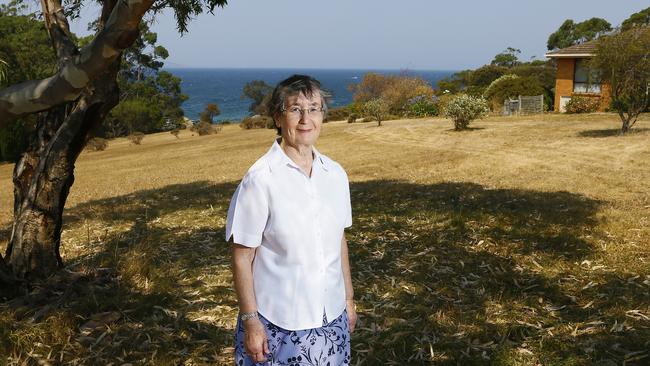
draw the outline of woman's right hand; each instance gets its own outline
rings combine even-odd
[[[270,352],[269,351],[267,335],[262,322],[257,318],[244,320],[245,338],[244,346],[248,355],[256,362],[263,362],[267,361],[267,356]]]

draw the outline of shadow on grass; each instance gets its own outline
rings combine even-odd
[[[368,364],[501,364],[622,362],[629,353],[644,348],[642,343],[649,335],[642,314],[632,318],[620,307],[643,308],[645,293],[615,272],[585,271],[581,264],[589,261],[602,234],[595,230],[600,202],[568,192],[544,192],[510,189],[489,189],[473,183],[443,183],[428,185],[379,180],[351,184],[354,224],[347,234],[360,317],[357,332],[353,335],[354,363]],[[0,316],[0,352],[51,354],[67,362],[79,358],[88,363],[122,362],[169,364],[195,363],[230,364],[233,325],[237,311],[229,270],[229,246],[223,241],[225,216],[236,183],[199,182],[137,192],[133,194],[83,203],[66,211],[67,242],[83,245],[82,254],[68,260],[68,269],[86,274],[67,285],[52,286],[46,293],[4,304]],[[89,335],[82,334],[83,325],[98,314],[118,313],[119,319]],[[609,331],[615,322],[623,326]]]
[[[590,130],[580,131],[577,135],[581,137],[602,138],[616,136],[627,136],[632,135],[641,134],[645,135],[650,133],[650,128],[633,128],[624,135],[621,134],[621,128],[615,129],[594,130]]]

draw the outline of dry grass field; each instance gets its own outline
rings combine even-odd
[[[453,132],[449,121],[438,119],[388,121],[378,129],[375,123],[349,124],[337,121],[325,125],[317,148],[342,164],[350,176],[354,223],[348,234],[360,321],[353,337],[353,365],[482,364],[511,365],[641,365],[650,361],[650,117],[645,116],[629,136],[618,136],[619,118],[608,113],[583,116],[550,115],[515,118],[491,118],[473,123],[470,131]],[[61,250],[68,269],[52,280],[53,287],[0,305],[0,354],[8,358],[0,364],[169,365],[232,364],[232,336],[237,310],[229,269],[229,247],[223,240],[226,211],[232,194],[247,168],[272,145],[274,130],[242,130],[237,126],[226,126],[218,135],[200,137],[183,130],[178,140],[168,133],[146,136],[139,147],[123,139],[112,141],[104,152],[83,152],[76,166],[76,179],[66,206]],[[0,165],[0,248],[6,244],[10,230],[12,200],[11,165]]]

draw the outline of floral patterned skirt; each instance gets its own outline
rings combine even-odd
[[[246,354],[244,346],[244,328],[240,319],[237,323],[235,338],[235,366],[299,366],[306,365],[331,366],[350,365],[350,337],[347,312],[345,310],[340,316],[328,323],[324,313],[322,327],[318,328],[294,331],[286,330],[275,325],[262,316],[257,314],[265,327],[269,343],[269,349],[268,362],[256,363]]]

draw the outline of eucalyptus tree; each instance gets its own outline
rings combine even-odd
[[[48,77],[14,84],[0,90],[0,128],[21,117],[37,113],[37,125],[27,150],[15,165],[13,173],[14,191],[13,223],[5,257],[0,256],[0,283],[6,288],[17,285],[19,281],[28,281],[50,275],[63,265],[59,252],[63,209],[74,179],[75,162],[90,136],[90,131],[97,127],[118,102],[120,94],[117,77],[125,50],[138,39],[141,21],[152,19],[166,8],[174,14],[179,32],[187,32],[189,19],[205,11],[213,12],[215,8],[225,6],[228,0],[99,0],[100,10],[94,24],[96,32],[87,44],[81,46],[70,31],[69,19],[79,17],[81,7],[89,2],[81,0],[41,0],[42,21],[48,33],[56,58],[56,71]]]

